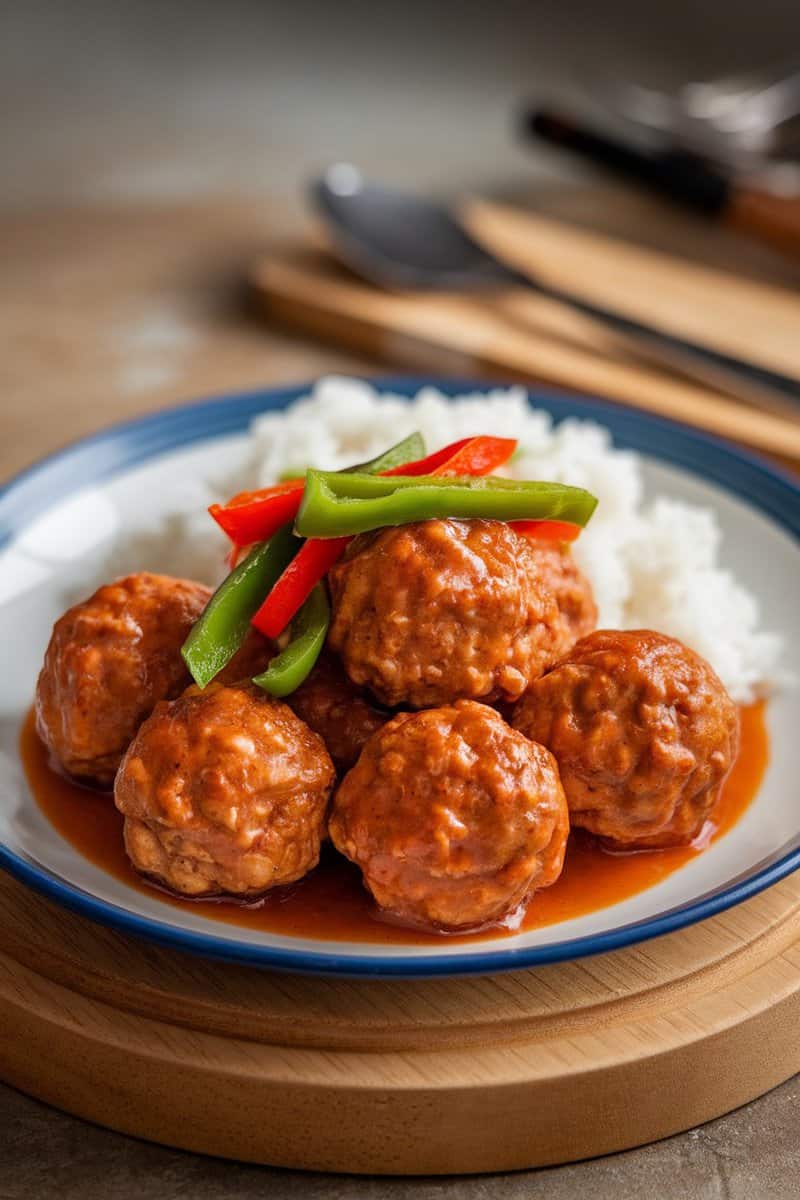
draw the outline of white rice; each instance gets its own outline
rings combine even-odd
[[[588,488],[600,501],[591,522],[576,544],[575,557],[593,584],[601,628],[650,628],[677,637],[706,658],[715,668],[735,701],[748,702],[777,679],[782,639],[760,629],[757,600],[720,562],[721,534],[713,511],[662,496],[645,505],[639,455],[614,448],[609,431],[592,421],[567,420],[555,425],[547,412],[530,409],[522,386],[468,394],[450,400],[433,388],[422,389],[412,401],[378,392],[365,381],[329,376],[286,411],[264,414],[253,422],[254,477],[261,487],[273,482],[288,469],[303,470],[308,464],[332,470],[375,455],[408,433],[419,429],[430,452],[459,437],[482,433],[517,437],[520,446],[508,473],[518,477],[553,480]]]
[[[433,388],[422,389],[412,401],[378,392],[364,381],[332,376],[321,380],[309,395],[286,410],[266,413],[252,422],[250,460],[246,451],[233,477],[187,478],[166,497],[167,511],[152,528],[116,542],[110,558],[103,565],[103,578],[147,567],[217,583],[222,575],[226,540],[207,516],[206,505],[243,489],[271,484],[290,468],[300,473],[309,465],[333,470],[372,457],[415,429],[423,433],[429,452],[462,436],[488,432],[517,438],[520,446],[508,472],[518,477],[559,481],[587,488],[600,500],[595,514],[575,546],[575,557],[592,582],[601,628],[651,628],[680,639],[710,661],[736,702],[748,702],[780,681],[781,638],[761,629],[757,599],[720,562],[721,534],[714,511],[662,496],[645,504],[641,461],[636,453],[615,448],[608,430],[591,421],[567,420],[555,425],[547,412],[529,409],[525,389],[518,387],[466,394],[450,400]]]

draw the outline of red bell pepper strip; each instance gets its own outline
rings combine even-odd
[[[264,500],[288,491],[302,490],[305,482],[305,475],[300,475],[280,480],[276,483],[263,488],[238,493],[226,502],[225,508],[248,506],[257,501]]]
[[[563,542],[571,542],[578,538],[582,527],[574,523],[554,520],[522,520],[509,523],[511,528],[521,535],[529,538]]]
[[[475,440],[474,438],[465,438],[448,445],[424,458],[400,465],[381,473],[386,476],[413,476],[433,473],[437,468],[445,463],[457,452]]]
[[[517,447],[517,439],[499,438],[481,435],[459,440],[424,458],[380,473],[385,476],[458,475],[485,475],[507,462]]]
[[[266,599],[252,619],[253,626],[267,637],[277,638],[290,622],[316,585],[341,556],[352,538],[343,537],[327,539],[310,539],[306,541],[288,567],[276,582]]]
[[[238,546],[268,539],[283,525],[292,521],[297,512],[304,487],[304,479],[285,482],[257,492],[245,492],[233,497],[226,505],[214,504],[209,509],[211,516]]]
[[[294,519],[302,497],[304,479],[294,479],[260,490],[240,493],[224,505],[214,504],[209,509],[210,514],[235,543],[242,546],[271,537],[282,525]],[[386,475],[462,474],[484,475],[506,462],[516,447],[516,440],[480,436],[459,440],[424,458],[381,472]]]
[[[436,476],[485,476],[504,464],[510,459],[517,446],[517,439],[480,436],[468,440],[463,444],[459,445],[442,464],[433,469],[430,473]],[[420,475],[425,472],[419,471],[413,473]]]
[[[254,491],[239,493],[224,506],[214,505],[208,510],[235,543],[243,545],[271,537],[277,528],[292,521],[300,505],[304,484],[304,478],[290,476],[280,480],[278,484]],[[425,444],[421,434],[414,432],[369,461],[353,466],[350,470],[374,474],[389,469],[396,465],[418,460],[420,454],[424,454]]]
[[[327,539],[309,538],[277,581],[251,622],[266,637],[276,638],[283,631],[317,584],[341,556],[352,538],[342,537]],[[481,436],[461,440],[423,459],[380,473],[387,476],[446,475],[485,475],[508,460],[516,448],[516,440]]]

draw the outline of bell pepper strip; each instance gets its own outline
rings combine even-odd
[[[278,637],[288,625],[312,591],[344,552],[351,538],[346,537],[341,539],[307,540],[271,590],[253,618],[253,626],[268,637]],[[376,458],[360,465],[358,472],[369,474],[404,468],[398,461],[403,456],[424,453],[425,446],[420,434],[414,433]]]
[[[424,461],[420,458],[425,454],[425,443],[421,434],[415,431],[373,459],[363,463],[346,468],[349,471],[364,471],[370,473],[390,473],[390,468],[394,468],[399,464],[404,464],[413,460]],[[296,481],[296,477],[305,472],[288,471],[281,474],[280,481],[289,480]],[[304,479],[298,480],[303,483]]]
[[[454,455],[472,442],[474,438],[464,438],[452,443],[425,457],[417,459],[384,471],[380,473],[390,477],[401,475],[415,475],[432,474],[441,466],[447,463]]]
[[[304,681],[314,666],[324,645],[330,620],[330,608],[324,585],[316,584],[292,623],[290,639],[284,650],[272,661],[264,672],[254,677],[253,682],[267,692],[276,697],[284,697],[295,691]]]
[[[214,504],[209,507],[209,513],[235,544],[242,545],[267,540],[283,525],[293,521],[300,503],[304,486],[304,479],[288,481],[256,492],[245,492],[233,497],[226,505]]]
[[[245,491],[238,493],[229,499],[224,506],[214,505],[213,508],[244,507],[256,500],[268,499],[289,492],[301,490],[305,482],[305,474],[293,473],[277,483],[261,489]]]
[[[288,565],[252,619],[253,626],[266,637],[277,638],[286,627],[317,584],[322,580],[330,569],[341,556],[352,539],[348,537],[324,539],[309,539],[304,543],[296,556]]]
[[[517,444],[516,439],[497,438],[488,436],[476,436],[459,440],[424,458],[380,473],[386,477],[430,475],[485,475],[507,462],[516,450]]]
[[[511,522],[510,526],[519,534],[533,540],[543,540],[563,542],[571,542],[577,539],[581,531],[581,526],[571,522],[548,520],[526,520],[522,521]]]
[[[480,436],[471,439],[452,453],[449,458],[429,472],[435,476],[482,476],[487,475],[506,463],[513,456],[518,444],[516,439]],[[426,474],[420,471],[414,475]]]
[[[391,474],[395,470],[415,461],[421,461],[426,449],[424,440],[420,432],[414,432],[376,457],[364,463],[348,468],[348,472],[361,472],[369,474]]]
[[[343,553],[351,538],[344,537],[339,539],[308,539],[264,602],[253,620],[254,626],[267,637],[278,637],[315,585],[320,582]],[[428,473],[443,475],[455,473],[486,474],[509,459],[517,446],[516,440],[482,436],[462,439],[425,458],[380,471],[381,477],[413,476]],[[366,473],[376,473],[381,460],[374,460],[360,469]]]
[[[348,472],[395,475],[454,474],[487,474],[508,460],[516,447],[516,440],[481,436],[462,439],[425,458],[418,457],[425,449],[421,434],[414,433],[374,459],[350,468]],[[305,479],[292,478],[268,488],[240,493],[223,505],[215,504],[208,509],[211,515],[234,542],[241,546],[268,539],[282,525],[294,519],[301,500]]]
[[[209,507],[210,514],[235,544],[242,546],[269,539],[283,524],[293,521],[299,507],[305,482],[305,478],[293,478],[260,490],[239,493],[224,505],[215,504]],[[347,469],[351,471],[375,473],[389,469],[424,454],[425,444],[420,433],[413,433],[372,460]]]
[[[181,653],[195,683],[203,689],[230,660],[239,648],[248,630],[251,618],[264,597],[290,561],[300,544],[292,533],[291,526],[287,525],[268,542],[255,545],[244,559],[226,578],[214,594],[184,643]]]
[[[225,562],[229,570],[233,570],[244,558],[250,551],[254,543],[246,545],[240,545],[232,543],[228,552],[225,557]]]
[[[309,470],[294,532],[309,538],[336,538],[366,532],[376,528],[438,518],[493,519],[508,522],[518,520],[562,520],[583,526],[588,522],[597,504],[597,499],[585,490],[558,483],[475,477],[385,477]]]

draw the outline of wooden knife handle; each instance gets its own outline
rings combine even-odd
[[[800,258],[800,196],[782,196],[750,189],[737,189],[731,195],[725,214],[727,222],[737,229],[757,236],[783,252]]]

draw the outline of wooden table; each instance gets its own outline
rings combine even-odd
[[[282,382],[298,382],[326,371],[361,371],[373,365],[262,326],[247,310],[242,283],[244,269],[256,252],[289,225],[283,205],[274,211],[262,201],[150,207],[86,208],[4,217],[0,225],[0,322],[9,348],[0,361],[0,477],[5,477],[68,441],[109,424],[188,398]]]

